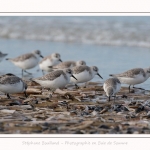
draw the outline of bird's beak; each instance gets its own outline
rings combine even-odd
[[[103,79],[99,73],[97,73],[98,76]]]
[[[41,55],[40,56],[41,58],[45,58]]]
[[[75,76],[72,75],[73,78],[77,80]]]
[[[61,61],[63,60],[59,59],[60,62],[63,62]]]

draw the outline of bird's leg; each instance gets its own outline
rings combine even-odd
[[[24,70],[22,68],[22,77],[23,75]]]
[[[45,91],[44,90],[44,88],[42,86],[41,92]]]
[[[26,91],[24,91],[25,97],[27,98],[28,97],[26,93]]]
[[[75,85],[76,89],[79,89],[79,87],[76,83]]]
[[[122,98],[126,98],[127,100],[127,96],[126,95],[122,95]]]
[[[144,90],[146,89],[135,87],[133,85],[133,88]]]
[[[57,89],[51,89],[52,95],[55,93],[53,92]]]
[[[87,85],[87,81],[84,86],[85,89]]]
[[[6,94],[8,99],[11,99],[8,93]]]
[[[135,88],[133,84],[133,88],[136,89],[140,89],[136,87]]]
[[[49,88],[46,89],[49,91],[51,91],[51,89]]]
[[[115,104],[116,96],[116,95],[114,95],[114,102]]]
[[[43,93],[45,88],[46,89],[47,89],[49,93],[50,91],[53,93],[50,93],[51,97],[54,93],[54,92],[53,90],[52,92],[50,88],[42,87],[41,92]]]
[[[132,85],[129,85],[129,94],[130,92],[130,86]]]
[[[133,84],[133,88],[140,89],[142,88],[140,88],[134,87],[134,86]]]
[[[44,74],[44,70],[42,70],[43,76]]]
[[[110,100],[110,95],[109,97],[109,102]]]
[[[140,88],[138,89],[144,90],[146,89]]]
[[[23,71],[31,75],[33,73],[28,72],[25,70]]]
[[[46,89],[50,92],[52,92],[51,95],[52,96],[53,95],[55,90],[53,89],[48,88]]]
[[[53,93],[51,95],[55,94],[54,93],[54,91],[50,91]]]
[[[114,102],[115,104],[116,96],[117,95],[111,96],[114,97]],[[110,96],[109,95],[109,97],[110,97]],[[109,101],[110,101],[110,100],[109,99]]]
[[[133,84],[133,88],[140,89],[135,87],[134,86]]]

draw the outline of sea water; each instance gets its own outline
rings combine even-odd
[[[43,56],[51,55],[49,54],[56,52],[61,53],[61,58],[63,61],[72,60],[86,60],[87,65],[91,66],[95,65],[99,68],[99,72],[104,79],[103,80],[96,76],[92,81],[104,81],[108,78],[110,74],[120,73],[133,68],[140,67],[145,68],[150,66],[149,57],[150,59],[150,38],[149,34],[150,30],[150,17],[105,17],[64,17],[66,16],[58,17],[51,17],[47,16],[35,17],[28,17],[18,16],[12,17],[0,17],[0,51],[8,54],[7,58],[13,58],[18,56],[32,51],[37,49],[41,50]],[[21,77],[21,69],[17,67],[10,62],[5,60],[0,63],[0,74],[9,73],[13,73]],[[32,77],[38,77],[42,76],[42,72],[37,70],[40,68],[38,66],[28,71],[32,73]],[[142,84],[138,85],[138,87],[142,87],[148,90],[150,89],[150,84],[148,80]]]

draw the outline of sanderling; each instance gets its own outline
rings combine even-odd
[[[49,66],[50,68],[55,69],[63,69],[70,68],[81,65],[86,65],[86,62],[82,60],[78,61],[66,61],[62,62],[57,65],[53,66]]]
[[[38,66],[39,58],[40,57],[44,58],[42,57],[44,56],[42,56],[40,51],[38,50],[36,50],[31,53],[24,54],[18,57],[14,58],[8,58],[5,60],[9,60],[17,66],[21,68],[22,70],[22,76],[24,71],[25,72],[26,72],[30,74],[30,73],[25,70],[30,69],[36,66],[37,64]]]
[[[2,61],[4,57],[8,55],[8,54],[0,52],[0,63]]]
[[[24,93],[27,98],[26,90],[27,88],[27,84],[20,78],[14,75],[14,74],[9,73],[1,76],[0,77],[0,91],[5,93],[10,100],[10,98],[9,94],[19,93],[24,92]]]
[[[59,70],[53,71],[41,77],[33,79],[32,80],[40,84],[43,88],[47,88],[52,90],[52,89],[54,90],[58,88],[63,88],[70,82],[70,78],[71,76],[75,78],[77,80],[72,74],[72,70],[70,69],[66,69],[62,70]]]
[[[75,79],[71,77],[71,82],[75,83],[76,87],[77,85],[77,83],[82,83],[87,82],[94,78],[95,75],[97,75],[101,78],[103,79],[98,72],[98,68],[95,66],[90,67],[88,66],[77,66],[72,68],[73,74],[78,80],[75,80]]]
[[[54,53],[50,55],[46,57],[45,57],[40,61],[39,66],[43,73],[45,72],[43,71],[47,71],[48,72],[53,70],[48,66],[53,66],[58,64],[58,63],[62,62],[60,54],[56,53]]]
[[[120,81],[116,78],[110,78],[106,80],[103,85],[103,88],[106,93],[106,94],[109,98],[109,102],[110,101],[110,97],[113,96],[116,98],[116,93],[120,91],[121,85]]]
[[[130,92],[130,87],[132,84],[134,88],[134,85],[142,83],[147,80],[150,76],[150,68],[144,68],[146,69],[139,68],[135,68],[130,70],[129,70],[123,73],[117,74],[110,74],[110,76],[117,77],[120,81],[120,82],[124,84],[128,84],[129,86],[129,94]]]

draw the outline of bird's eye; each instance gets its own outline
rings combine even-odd
[[[71,74],[71,72],[72,71],[68,70],[68,73]]]

